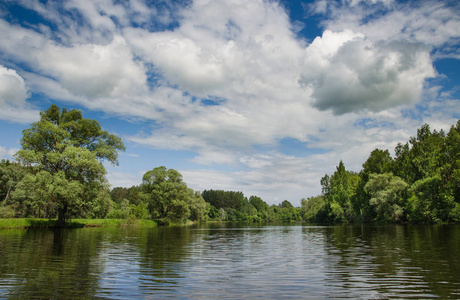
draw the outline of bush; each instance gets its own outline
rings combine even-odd
[[[111,211],[110,211],[106,217],[108,219],[126,219],[129,215],[129,211],[124,210],[120,209],[115,209]]]
[[[16,212],[15,211],[14,207],[10,205],[6,206],[1,206],[0,209],[0,218],[11,218],[15,217]]]

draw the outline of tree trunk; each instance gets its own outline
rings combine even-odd
[[[64,204],[62,208],[61,206],[58,210],[58,217],[57,224],[55,224],[59,227],[63,227],[65,225],[66,219],[67,208],[67,204]]]
[[[3,202],[4,206],[5,205],[9,196],[10,191],[12,186],[12,183],[10,183],[10,185],[6,194],[6,196]]]

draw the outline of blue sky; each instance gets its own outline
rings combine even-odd
[[[113,187],[139,185],[144,172],[163,165],[181,172],[187,185],[195,190],[218,189],[241,191],[247,196],[256,195],[273,205],[286,199],[299,206],[300,199],[320,194],[320,177],[333,172],[341,159],[349,170],[358,171],[374,148],[393,150],[398,142],[406,142],[422,124],[429,123],[432,129],[447,129],[460,119],[460,6],[458,1],[347,0],[290,1],[234,0],[160,1],[69,0],[65,1],[7,0],[0,2],[0,158],[10,160],[19,148],[22,131],[39,118],[39,112],[53,104],[82,110],[85,117],[97,119],[105,129],[122,137],[127,150],[119,155],[119,166],[107,165],[107,178]]]

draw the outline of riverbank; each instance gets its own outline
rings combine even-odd
[[[123,219],[74,219],[66,222],[64,228],[73,228],[96,227],[110,227],[129,226],[150,227],[154,227],[158,226],[157,222],[152,220]],[[0,217],[0,229],[18,229],[41,228],[52,228],[57,227],[57,220],[55,219],[22,218],[13,218],[1,219]]]

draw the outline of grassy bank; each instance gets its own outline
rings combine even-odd
[[[65,228],[101,227],[131,226],[147,227],[148,228],[157,226],[157,222],[150,220],[144,220],[122,219],[75,219],[67,221]],[[0,217],[0,229],[17,229],[40,228],[51,228],[56,227],[57,220],[53,219],[49,220],[50,219],[22,218],[13,218],[1,219]]]

